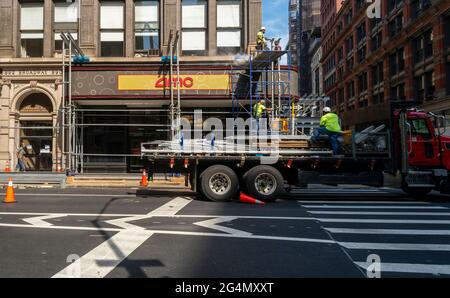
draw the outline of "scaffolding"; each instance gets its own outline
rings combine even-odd
[[[287,132],[295,135],[294,116],[291,112],[293,102],[293,96],[291,92],[291,70],[290,56],[288,51],[273,51],[265,50],[263,51],[256,51],[254,56],[249,56],[248,62],[237,66],[233,66],[231,73],[232,87],[232,110],[234,118],[242,117],[247,118],[253,117],[253,110],[256,103],[263,100],[270,115],[266,115],[271,126],[276,121],[283,119],[289,122],[289,128]],[[281,59],[285,54],[287,57],[287,65],[282,67],[281,64]]]

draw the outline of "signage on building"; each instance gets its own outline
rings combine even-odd
[[[34,77],[39,76],[54,76],[58,75],[58,76],[62,74],[62,72],[63,71],[54,69],[52,70],[44,69],[46,70],[38,69],[40,70],[24,69],[17,69],[13,70],[3,70],[1,74],[3,75],[1,76],[14,77],[19,77],[30,76]]]
[[[177,79],[175,75],[171,80],[169,76],[151,75],[118,75],[118,90],[123,91],[136,91],[157,90],[170,89],[171,85],[175,88],[177,88]],[[181,90],[230,90],[230,76],[226,74],[197,74],[195,75],[181,75],[179,79]]]

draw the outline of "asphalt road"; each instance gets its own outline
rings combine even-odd
[[[0,277],[160,277],[203,278],[207,277],[228,278],[319,277],[364,277],[376,275],[383,277],[429,277],[450,276],[450,197],[435,194],[420,200],[414,200],[397,191],[388,189],[324,189],[294,190],[290,197],[264,206],[235,203],[217,203],[199,200],[190,192],[183,189],[173,188],[169,190],[142,191],[134,189],[70,189],[62,190],[42,189],[16,190],[17,204],[0,204]]]

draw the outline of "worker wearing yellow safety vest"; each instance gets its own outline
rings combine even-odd
[[[265,27],[261,27],[261,28],[257,35],[257,50],[266,50],[267,48],[267,44],[265,36],[266,29]]]
[[[314,130],[313,135],[311,139],[315,143],[320,135],[327,135],[329,136],[332,149],[335,155],[339,154],[340,148],[338,138],[342,133],[341,126],[340,128],[339,120],[338,116],[334,113],[333,114],[328,106],[323,109],[324,114],[320,120],[320,127]]]
[[[266,108],[264,99],[261,99],[260,101],[256,103],[253,107],[253,115],[256,120],[257,130],[258,132],[259,130],[260,119],[264,117],[265,116]]]

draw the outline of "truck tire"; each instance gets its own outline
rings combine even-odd
[[[402,187],[401,187],[404,192],[411,196],[415,198],[418,198],[423,197],[429,194],[433,189],[434,188],[414,187],[410,187],[403,184]]]
[[[232,200],[236,198],[238,194],[239,190],[239,180],[235,172],[230,168],[226,166],[222,165],[215,165],[206,169],[200,176],[200,193],[210,200],[218,202],[227,202]]]
[[[260,165],[250,169],[244,176],[244,180],[245,188],[248,194],[259,200],[266,202],[272,202],[276,201],[279,196],[283,193],[284,187],[284,178],[278,170],[270,166]]]

